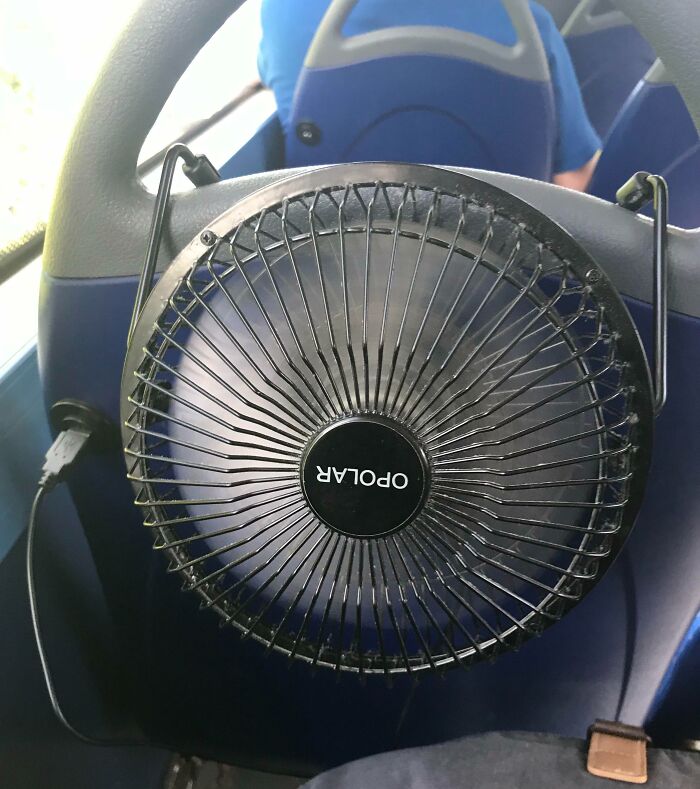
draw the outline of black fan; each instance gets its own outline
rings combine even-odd
[[[140,315],[128,353],[121,395],[128,472],[157,548],[170,554],[171,565],[221,618],[268,647],[320,666],[362,673],[408,672],[479,660],[516,645],[558,619],[591,589],[622,544],[638,509],[649,465],[653,408],[648,364],[629,314],[603,272],[565,232],[527,204],[474,178],[426,166],[347,165],[300,174],[256,193],[220,216],[165,272]]]

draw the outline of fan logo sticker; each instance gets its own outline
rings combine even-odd
[[[343,419],[330,425],[313,438],[306,450],[300,465],[300,479],[306,502],[323,523],[348,536],[364,539],[382,536],[400,528],[411,521],[420,510],[427,494],[429,469],[424,453],[412,436],[399,424],[381,416],[365,415]]]
[[[334,483],[342,484],[348,476],[347,482],[356,486],[361,485],[365,487],[394,488],[403,491],[408,485],[409,481],[407,475],[401,472],[397,473],[388,472],[384,475],[380,475],[369,469],[360,470],[356,468],[341,468],[316,466],[317,472],[316,481],[323,483]]]

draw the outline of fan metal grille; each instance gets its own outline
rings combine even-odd
[[[517,645],[562,616],[593,584],[617,550],[632,521],[648,455],[649,385],[636,334],[602,272],[559,230],[535,213],[539,230],[528,229],[518,212],[499,202],[501,193],[467,177],[451,188],[432,186],[398,179],[326,186],[303,182],[285,198],[258,196],[244,221],[218,220],[218,241],[202,255],[202,247],[180,259],[157,286],[138,328],[138,349],[130,351],[124,378],[125,455],[147,528],[153,529],[156,550],[169,552],[171,565],[222,619],[268,646],[318,665],[362,673],[393,673],[470,663]],[[351,417],[375,415],[398,424],[424,451],[430,477],[427,498],[411,522],[391,534],[359,539],[320,521],[304,495],[299,474],[306,449],[321,430]],[[558,251],[558,237],[567,238],[567,255]]]

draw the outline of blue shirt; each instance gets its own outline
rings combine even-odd
[[[263,0],[261,14],[263,35],[258,56],[258,66],[262,80],[274,93],[282,126],[286,129],[291,112],[295,88],[310,44],[331,0]],[[426,25],[450,27],[477,34],[505,45],[513,45],[517,38],[508,14],[498,0],[359,0],[346,22],[343,32],[347,36],[400,25]],[[535,2],[530,2],[531,8],[548,57],[555,99],[557,123],[557,140],[554,155],[554,172],[564,172],[577,169],[585,164],[600,147],[601,143],[587,116],[572,62],[565,44],[549,12]]]

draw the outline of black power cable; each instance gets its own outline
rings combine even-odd
[[[32,626],[44,680],[52,709],[60,723],[73,735],[85,744],[107,747],[159,746],[145,739],[127,738],[104,739],[85,734],[69,721],[60,702],[47,656],[41,627],[36,585],[35,556],[35,543],[38,525],[38,514],[47,494],[65,479],[69,472],[88,446],[96,440],[100,427],[100,420],[82,418],[90,413],[88,409],[79,410],[79,404],[62,403],[62,407],[70,412],[69,418],[62,412],[63,423],[70,425],[61,431],[46,454],[38,488],[32,504],[27,531],[26,564],[27,584]]]

